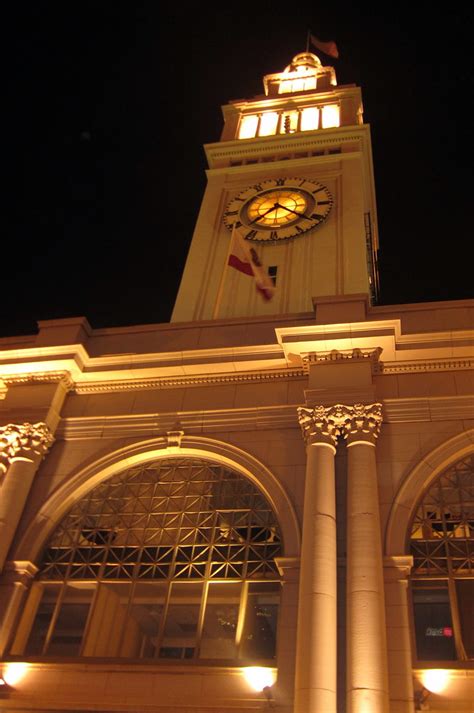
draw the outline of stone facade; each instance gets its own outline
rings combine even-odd
[[[463,638],[463,614],[452,610],[456,655],[447,660],[420,660],[417,655],[412,589],[411,525],[424,495],[443,474],[474,452],[473,303],[466,301],[371,307],[368,294],[341,292],[312,298],[312,310],[260,314],[252,307],[250,314],[112,329],[92,329],[84,318],[40,322],[37,336],[0,339],[0,599],[2,675],[0,694],[8,711],[239,713],[273,707],[283,713],[410,713],[429,704],[429,710],[471,713],[474,681],[472,654]],[[157,655],[88,656],[79,640],[75,656],[61,655],[61,646],[72,645],[66,636],[54,653],[30,653],[32,632],[41,630],[39,600],[52,584],[44,578],[45,549],[72,508],[119,474],[172,459],[185,463],[191,459],[228,469],[260,492],[277,520],[282,546],[275,560],[275,575],[247,580],[276,579],[281,583],[274,659],[202,660],[192,646],[179,660]],[[277,682],[252,691],[242,672],[252,664],[266,667]],[[117,533],[89,525],[89,551],[108,547]],[[447,671],[448,683],[444,693],[428,692],[425,673],[434,667]],[[247,539],[228,523],[220,526],[219,536],[236,547]],[[235,139],[230,127],[239,108],[229,109],[222,151]],[[76,593],[91,587],[90,577],[67,580]],[[192,280],[188,268],[178,303],[183,310]],[[275,530],[267,526],[266,540],[251,540],[263,547],[275,542]],[[474,534],[459,527],[459,542],[468,547]],[[42,634],[51,640],[58,608]],[[357,91],[345,96],[357,117]],[[318,141],[327,129],[317,128],[306,140]],[[219,288],[213,294],[199,309],[207,314]],[[245,146],[258,149],[263,140],[257,137]],[[331,92],[330,75],[320,91]],[[361,261],[357,280],[364,282]]]

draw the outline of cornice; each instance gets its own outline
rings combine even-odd
[[[201,373],[182,375],[178,374],[159,375],[168,369],[158,367],[147,369],[147,377],[141,376],[144,370],[127,368],[127,377],[123,368],[107,371],[99,369],[95,372],[90,368],[85,372],[76,371],[73,375],[68,371],[25,371],[12,374],[5,374],[0,381],[0,398],[5,398],[8,387],[49,383],[62,383],[68,391],[74,391],[78,394],[95,394],[142,390],[155,390],[246,383],[259,383],[280,380],[306,379],[311,364],[339,364],[345,361],[370,360],[373,375],[425,373],[460,371],[474,368],[474,359],[464,358],[421,360],[417,361],[383,362],[378,360],[379,356],[377,349],[371,349],[358,356],[354,356],[358,350],[348,350],[346,355],[337,351],[302,354],[302,366],[290,366],[283,368],[276,368],[266,365],[260,368],[247,371],[234,371],[235,363],[229,363],[228,371],[224,371],[221,363],[221,373],[206,373],[204,366]]]
[[[230,168],[222,169],[212,167],[213,162],[229,159],[236,156],[257,154],[261,155],[284,151],[300,151],[304,149],[308,150],[325,145],[332,145],[336,142],[340,144],[357,141],[361,139],[368,140],[368,125],[361,124],[331,129],[302,132],[301,136],[295,134],[287,135],[277,135],[253,139],[228,141],[205,145],[205,150],[208,162],[211,167],[207,173],[213,173],[222,170],[228,172]],[[325,157],[318,157],[318,163],[323,159],[339,159],[351,157],[349,152]]]
[[[458,359],[435,359],[427,361],[422,361],[380,362],[374,365],[374,373],[387,374],[415,373],[424,372],[454,371],[461,370],[466,370],[474,368],[474,358],[460,358]]]
[[[156,377],[118,380],[77,382],[75,388],[76,393],[80,394],[99,393],[107,393],[119,391],[165,389],[238,383],[251,383],[300,378],[305,378],[304,369],[295,368],[282,370],[270,369],[250,372],[235,372],[224,374],[208,374],[204,373],[193,376],[186,376]]]
[[[67,391],[73,390],[75,385],[72,377],[70,371],[45,371],[41,372],[28,372],[13,374],[6,374],[2,380],[7,386],[21,385],[39,383],[62,383]]]
[[[297,409],[301,404],[283,404],[278,406],[222,409],[218,410],[119,415],[111,416],[68,417],[61,420],[55,435],[57,439],[119,438],[124,437],[145,437],[183,430],[186,434],[197,433],[209,433],[221,430],[234,431],[250,431],[292,428],[299,429]],[[399,423],[445,421],[472,419],[474,411],[474,396],[460,396],[458,397],[434,397],[406,399],[386,399],[382,401],[384,423]]]

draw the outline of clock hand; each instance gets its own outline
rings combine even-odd
[[[268,213],[273,212],[276,208],[281,207],[278,203],[275,203],[274,206],[273,206],[264,213],[260,215],[256,218],[250,222],[250,225],[260,220],[265,217]]]
[[[275,206],[283,209],[299,217],[307,217],[303,211],[303,213],[299,213],[287,207],[277,203]]]

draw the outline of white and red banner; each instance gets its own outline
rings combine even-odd
[[[239,232],[234,226],[232,232],[230,251],[229,252],[228,265],[248,276],[253,276],[255,280],[256,288],[265,300],[270,300],[273,296],[275,289],[272,279],[269,276],[259,259],[255,249]]]

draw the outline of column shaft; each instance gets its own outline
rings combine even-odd
[[[337,667],[337,567],[334,445],[310,442],[307,447],[307,457],[301,567],[298,619],[296,681],[295,713],[336,713]]]
[[[348,713],[385,713],[389,710],[387,664],[382,551],[376,469],[375,446],[371,442],[358,441],[348,444],[347,527],[347,672],[347,701]]]

